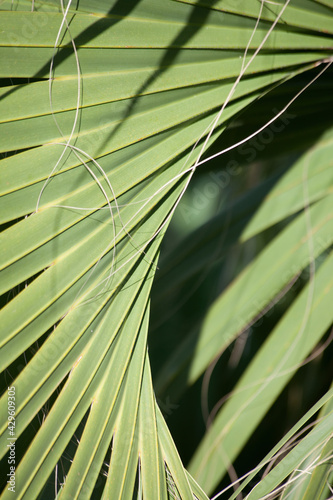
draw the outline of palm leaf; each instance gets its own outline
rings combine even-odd
[[[0,35],[1,77],[4,83],[1,94],[1,218],[5,228],[1,236],[1,292],[15,295],[1,310],[1,367],[13,377],[16,394],[16,429],[18,457],[16,498],[133,498],[208,498],[190,474],[185,470],[154,394],[147,345],[150,291],[156,268],[161,240],[192,174],[188,168],[208,150],[234,117],[272,88],[326,60],[332,44],[327,16],[329,7],[307,1],[304,8],[292,7],[278,22],[272,37],[265,38],[277,13],[266,9],[254,32],[258,9],[254,1],[237,9],[218,2],[200,5],[169,1],[144,0],[126,3],[99,1],[62,4],[55,1],[31,2],[2,2],[0,15],[5,28]],[[190,382],[195,381],[219,350],[232,340],[243,325],[231,326],[221,343],[214,326],[216,319],[257,271],[263,271],[263,289],[247,290],[262,302],[262,294],[268,301],[291,279],[281,272],[305,258],[307,241],[298,247],[297,242],[304,232],[304,219],[300,215],[235,283],[228,296],[221,297],[209,314],[197,347],[202,353],[192,358]],[[317,224],[313,234],[324,239],[326,249],[331,245],[331,219],[325,217],[332,199],[323,187],[330,167],[325,155],[321,181],[311,189],[311,219]],[[291,194],[288,208],[266,222],[255,218],[243,235],[245,239],[302,208],[298,205],[293,207]],[[271,273],[265,271],[271,258],[282,251],[292,236],[295,245]],[[312,342],[299,352],[296,362],[301,361],[327,325],[330,317],[323,317]],[[0,451],[5,460],[8,451],[7,418],[1,420]],[[243,298],[236,313],[245,317],[244,324],[257,313]],[[282,189],[300,179],[300,167],[295,166],[282,182]],[[251,69],[233,92],[235,79],[253,57]],[[212,488],[221,472],[209,483],[191,464],[191,468],[207,490]],[[318,427],[321,440],[327,435],[329,416]],[[7,392],[0,399],[1,415],[7,415]],[[216,113],[227,100],[229,104],[221,115]],[[11,496],[11,491],[4,488],[1,499]],[[266,479],[263,490],[276,487]],[[319,243],[313,250],[318,256],[323,248]],[[307,450],[312,442],[310,437],[301,447]],[[275,205],[275,190],[268,209]],[[327,146],[320,142],[318,154]],[[288,315],[300,307],[296,302]],[[220,417],[215,425],[219,435]]]
[[[217,469],[214,465],[216,461],[216,453],[221,449],[220,456],[227,456],[226,463],[234,460],[235,456],[257,426],[259,421],[276,398],[278,393],[292,376],[302,362],[309,354],[332,323],[333,318],[328,306],[331,298],[329,292],[332,288],[332,270],[333,260],[331,255],[321,267],[317,273],[313,284],[309,283],[287,312],[255,357],[236,387],[233,395],[220,413],[199,447],[190,466],[190,471],[195,475],[206,490],[211,490],[223,472],[223,466],[220,462]],[[309,307],[309,297],[313,299]],[[324,310],[328,311],[326,315],[322,315]],[[331,424],[333,419],[328,418]],[[214,457],[211,462],[210,455]],[[316,328],[314,334],[314,324]]]

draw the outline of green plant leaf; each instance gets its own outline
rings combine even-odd
[[[314,449],[318,447],[318,443],[323,443],[332,436],[332,423],[333,415],[332,411],[327,415],[326,415],[304,439],[271,471],[267,475],[253,490],[248,496],[249,499],[259,499],[269,492],[273,491],[278,485],[285,478],[302,463],[304,457],[312,453]],[[304,472],[300,470],[300,474],[304,474]]]
[[[277,297],[281,290],[289,284],[300,271],[332,244],[332,226],[333,218],[327,213],[333,202],[330,195],[312,206],[309,210],[311,221],[311,230],[308,229],[307,215],[302,213],[278,235],[238,277],[227,290],[218,297],[211,307],[200,330],[199,335],[197,329],[193,330],[183,342],[161,370],[157,380],[157,390],[162,392],[183,369],[187,371],[185,383],[192,384],[203,372],[214,359],[220,353],[243,331],[259,317],[270,303]],[[177,391],[182,391],[184,381],[180,383],[176,378]],[[309,251],[309,244],[314,247]]]
[[[285,385],[319,341],[333,321],[332,312],[329,307],[332,296],[332,282],[333,255],[331,254],[319,269],[315,276],[288,310],[257,354],[237,385],[230,399],[221,410],[199,447],[190,465],[189,470],[206,490],[212,491],[225,471],[229,461],[233,460]],[[214,466],[216,454],[220,451],[224,463],[219,462],[218,467]],[[332,417],[326,422],[332,433]],[[284,479],[284,475],[277,483]]]
[[[162,0],[121,1],[85,0],[78,2],[4,0],[0,7],[2,29],[0,33],[1,83],[0,91],[1,213],[1,312],[0,363],[3,373],[0,406],[0,457],[8,465],[8,377],[15,388],[15,445],[17,449],[15,499],[120,498],[209,500],[195,480],[199,478],[205,488],[212,489],[222,472],[209,481],[195,464],[206,445],[204,439],[190,467],[194,475],[186,471],[155,397],[148,352],[150,293],[163,236],[194,172],[193,168],[235,119],[237,132],[243,130],[241,113],[279,85],[284,98],[284,83],[327,62],[332,50],[331,10],[323,3],[303,0],[290,5],[270,34],[278,9],[264,6],[262,18],[256,23],[260,5],[253,1],[236,5],[216,1],[197,3]],[[309,161],[308,215],[313,226],[310,232],[303,214],[299,215],[266,247],[215,302],[204,321],[199,339],[188,337],[193,356],[180,345],[156,385],[168,385],[185,362],[189,368],[188,382],[194,382],[213,359],[301,270],[332,245],[330,153],[330,131],[304,161]],[[252,220],[247,211],[259,206],[257,195],[266,198],[276,180],[274,176],[235,204],[234,228],[227,242],[243,241],[302,209],[299,199],[304,165],[300,159],[280,180]],[[287,361],[300,364],[332,318],[328,306],[331,258],[327,259],[315,278],[327,295],[317,293],[310,320],[318,323],[312,338]],[[282,319],[290,330],[285,342],[293,338],[304,291]],[[303,452],[326,436],[325,418],[302,446]],[[264,404],[271,406],[290,373],[273,383]],[[246,430],[237,433],[229,422],[235,444],[232,453],[235,457],[246,441]],[[259,350],[244,377],[245,381],[258,362],[268,369]],[[330,102],[325,96],[314,101],[317,113]],[[1,483],[1,498],[13,498],[7,483]],[[258,488],[275,488],[269,474]],[[288,199],[284,209],[279,208],[279,188]],[[247,424],[254,429],[262,417],[264,410]],[[192,273],[191,264],[179,274],[180,281]],[[219,424],[223,409],[212,429],[220,437]],[[265,207],[271,214],[266,219],[259,211]],[[257,127],[262,112],[250,120]],[[219,217],[210,224],[214,232],[220,222]],[[229,405],[237,404],[237,387]],[[196,235],[195,250],[202,237],[200,230]],[[280,477],[291,472],[284,464]],[[266,344],[276,342],[274,331]],[[193,255],[197,268],[201,256]]]

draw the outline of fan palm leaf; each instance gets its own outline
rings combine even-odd
[[[266,380],[261,390],[258,366],[269,374],[281,365],[268,363],[267,351],[275,350],[276,339],[286,330],[291,331],[284,343],[298,342],[298,311],[306,304],[307,290],[300,296],[249,367],[228,406],[221,413],[190,464],[190,473],[186,472],[154,395],[147,341],[151,288],[163,235],[199,161],[235,116],[272,88],[328,59],[332,46],[331,3],[310,1],[259,10],[258,2],[240,2],[237,8],[230,2],[178,2],[161,0],[77,2],[2,1],[0,14],[4,28],[0,33],[1,87],[1,220],[5,228],[1,235],[1,293],[13,293],[1,312],[1,369],[14,379],[16,398],[16,445],[17,449],[16,498],[80,498],[129,499],[137,495],[147,499],[208,499],[196,480],[210,493],[225,471],[212,467],[212,450],[226,435],[232,441],[241,427],[245,431],[228,455],[235,456],[291,374],[295,364],[302,362],[333,320],[327,305],[331,295],[320,292],[331,287],[332,259],[328,257],[317,278],[308,329],[316,322],[316,334],[291,355],[282,367],[289,373],[270,384]],[[191,351],[181,348],[161,375],[166,385],[191,353],[188,383],[196,381],[213,359],[260,310],[291,280],[288,269],[298,272],[332,243],[332,217],[326,217],[332,202],[326,183],[331,180],[328,155],[331,138],[329,134],[310,155],[323,155],[323,163],[311,156],[309,169],[312,230],[310,234],[302,213],[273,241],[214,304]],[[243,241],[303,207],[293,201],[301,189],[302,166],[296,162],[240,236]],[[227,414],[253,398],[252,390],[266,398],[261,411],[246,425]],[[327,413],[313,434],[324,441],[329,434],[331,413]],[[7,418],[1,421],[0,451],[3,458],[8,451]],[[252,498],[275,487],[269,476],[254,492]],[[1,415],[7,415],[7,392],[0,399]],[[311,434],[301,447],[302,453],[312,446]],[[235,87],[235,79],[249,66],[244,78]],[[12,492],[4,487],[1,499],[11,498]],[[279,198],[284,195],[288,202],[280,211]],[[310,239],[315,241],[311,255],[307,252]],[[226,310],[242,319],[236,324]],[[297,458],[287,470],[297,467]]]

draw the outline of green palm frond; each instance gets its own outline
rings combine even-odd
[[[332,6],[330,2],[301,1],[278,7],[252,2],[146,0],[125,2],[87,1],[72,2],[4,0],[0,6],[3,29],[0,34],[1,82],[0,97],[1,205],[1,292],[4,298],[0,318],[2,327],[0,364],[3,372],[0,445],[1,457],[6,465],[8,449],[7,394],[8,379],[16,391],[16,499],[78,498],[127,499],[207,499],[227,470],[217,458],[220,445],[233,460],[297,368],[321,339],[333,321],[330,308],[332,280],[332,184],[331,163],[332,131],[329,127],[310,152],[304,154],[276,182],[267,181],[235,203],[233,230],[227,240],[227,248],[237,241],[244,242],[289,217],[291,220],[214,301],[200,329],[189,335],[167,359],[153,386],[148,349],[150,294],[164,234],[200,160],[209,154],[220,135],[258,99],[297,75],[327,63],[332,51]],[[287,286],[291,279],[325,251],[328,255],[312,282],[305,287],[257,353],[196,452],[187,472],[183,465],[154,393],[174,384],[180,394],[200,377],[216,356]],[[227,213],[222,212],[202,228],[195,230],[184,255],[172,253],[160,278],[160,303],[174,291],[163,284],[163,275],[174,273],[174,288],[202,267]],[[253,500],[272,490],[298,466],[298,458],[330,435],[332,414],[327,411],[318,426],[291,453],[287,469],[281,461],[278,482],[270,474],[250,493]],[[314,300],[307,310],[306,326],[298,319],[308,300],[310,290]],[[308,185],[306,214],[302,194],[306,167]],[[257,402],[257,393],[260,397],[260,410],[250,419],[247,414]],[[3,482],[2,499],[12,498],[12,493]],[[259,113],[254,126],[262,126]],[[188,251],[194,263],[187,262]],[[278,372],[277,380],[269,375]]]

